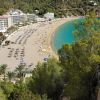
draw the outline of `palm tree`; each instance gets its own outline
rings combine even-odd
[[[11,80],[14,76],[14,72],[8,72],[7,75],[10,82]]]
[[[18,77],[19,78],[23,78],[23,75],[25,71],[24,68],[26,66],[22,65],[19,65],[16,69]]]
[[[4,75],[4,79],[5,81],[5,77],[7,65],[6,64],[2,64],[4,65],[1,65],[0,70],[0,74],[3,74]]]

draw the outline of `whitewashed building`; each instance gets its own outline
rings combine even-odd
[[[12,19],[12,22],[15,26],[15,24],[22,23],[28,21],[28,22],[32,22],[36,20],[37,16],[36,14],[31,14],[27,13],[27,14],[22,12],[22,11],[15,9],[17,10],[12,10],[10,11],[10,15]]]
[[[39,22],[43,22],[47,20],[45,18],[37,17],[36,16],[35,21]]]
[[[44,13],[44,18],[48,20],[50,20],[54,19],[54,13],[49,13],[49,12],[45,14]]]
[[[18,23],[27,21],[27,15],[21,11],[19,10],[12,10],[9,12],[12,20],[13,25],[18,24]]]
[[[11,17],[6,15],[2,15],[4,16],[0,16],[0,32],[6,32],[8,28],[12,26],[12,24]]]
[[[27,17],[24,13],[23,15],[11,15],[11,17],[13,25],[23,22],[27,21]]]
[[[27,21],[30,22],[36,21],[37,15],[35,14],[27,14]]]
[[[26,14],[21,11],[22,10],[15,9],[10,10],[9,13],[8,11],[6,15],[0,16],[0,32],[6,32],[8,28],[14,25],[19,24],[26,22],[34,22],[34,21],[38,22],[42,22],[54,19],[54,13],[49,13],[49,12],[43,15],[45,16],[43,18],[39,17],[35,14]]]

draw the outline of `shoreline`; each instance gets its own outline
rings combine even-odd
[[[8,65],[7,70],[11,70],[9,71],[15,70],[16,67],[22,63],[25,63],[27,68],[30,69],[31,69],[35,68],[38,62],[43,62],[45,61],[44,58],[54,57],[58,59],[58,55],[55,52],[52,46],[53,38],[54,35],[56,30],[63,24],[69,21],[74,20],[80,18],[78,17],[73,17],[69,18],[63,18],[55,19],[51,21],[45,22],[40,22],[33,24],[25,26],[20,28],[9,36],[6,40],[10,40],[12,42],[7,46],[1,47],[0,50],[0,65],[5,64],[7,64]],[[2,58],[3,56],[3,60]],[[30,66],[31,64],[31,68]]]
[[[62,21],[63,20],[65,21],[63,22],[56,27],[51,34],[50,39],[50,46],[52,51],[54,55],[54,57],[56,57],[58,59],[57,51],[55,49],[53,44],[54,40],[54,38],[56,30],[58,30],[59,27],[68,22],[76,19],[79,19],[79,17],[74,17],[70,18],[63,18],[59,19]]]

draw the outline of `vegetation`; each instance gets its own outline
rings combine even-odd
[[[50,59],[48,62],[48,63],[39,64],[35,67],[38,69],[33,70],[32,80],[30,81],[29,86],[30,90],[34,93],[37,94],[37,93],[42,96],[43,95],[46,93],[49,99],[50,98],[53,100],[59,100],[59,98],[62,92],[63,85],[63,81],[61,77],[61,67],[60,67],[58,62],[54,59]]]
[[[11,26],[11,27],[7,29],[7,34],[10,34],[19,29],[18,28],[17,26]]]
[[[60,49],[58,53],[59,53],[59,58],[61,62],[61,65],[63,65],[63,77],[66,83],[64,89],[64,95],[71,98],[71,100],[92,100],[90,95],[93,91],[92,90],[95,86],[97,81],[95,81],[95,85],[93,82],[94,78],[93,80],[94,72],[95,74],[98,68],[99,70],[100,58],[100,39],[99,41],[100,35],[100,21],[98,21],[94,15],[94,13],[93,13],[88,17],[84,20],[85,21],[80,22],[75,32],[74,33],[76,38],[82,38],[79,42],[79,40],[75,43],[71,45],[67,45],[67,44],[62,47],[62,49]]]
[[[11,8],[13,7],[13,3],[12,0],[0,0],[0,15],[4,14],[6,12]]]
[[[26,71],[25,66],[21,65],[17,67],[15,72],[10,72],[6,73],[6,65],[2,65],[0,68],[0,73],[3,77],[4,80],[0,81],[0,99],[5,100],[59,100],[62,98],[61,97],[65,96],[71,100],[96,100],[97,92],[97,88],[98,82],[97,77],[94,77],[97,71],[98,72],[100,68],[100,21],[96,19],[96,17],[94,13],[90,13],[90,16],[86,16],[88,17],[83,21],[79,23],[75,24],[76,31],[73,33],[77,41],[71,45],[66,44],[58,51],[59,59],[59,61],[53,58],[44,63],[39,63],[33,71],[32,73],[32,77],[25,79],[24,77],[26,73]],[[16,82],[14,85],[12,82],[13,77],[16,77]],[[7,75],[8,75],[8,77],[4,77]]]
[[[2,32],[0,32],[0,46],[1,44],[6,38]]]
[[[100,1],[100,0],[92,0],[95,1],[91,3],[90,0],[0,0],[0,14],[4,14],[6,12],[11,8],[16,8],[21,10],[27,13],[27,12],[30,13],[28,12],[32,13],[36,11],[34,10],[39,10],[39,15],[41,15],[49,11],[50,12],[54,12],[55,14],[55,16],[60,17],[74,15],[85,15],[87,12],[93,10],[91,9],[96,9],[94,10],[99,11]],[[97,5],[94,5],[94,3],[97,3]]]

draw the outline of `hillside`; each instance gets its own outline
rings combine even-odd
[[[95,9],[97,11],[99,11],[100,1],[98,0],[91,1],[89,0],[0,0],[0,15],[4,14],[6,12],[11,8],[16,8],[21,10],[27,13],[27,12],[32,13],[37,9],[38,11],[39,9],[39,15],[41,15],[45,13],[46,12],[51,11],[56,13],[54,14],[58,17],[74,15],[84,15],[89,11]]]

